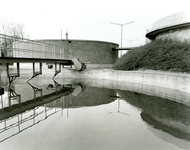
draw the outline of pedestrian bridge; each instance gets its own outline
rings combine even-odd
[[[33,65],[33,74],[32,78],[36,77],[38,75],[42,74],[42,63],[46,63],[48,66],[48,68],[52,68],[54,64],[55,66],[55,73],[54,77],[59,73],[61,72],[61,66],[63,67],[68,66],[72,68],[73,63],[74,65],[76,70],[80,71],[80,70],[84,69],[85,65],[79,62],[76,58],[72,58],[72,50],[70,50],[70,54],[65,55],[64,52],[64,46],[56,45],[51,44],[43,42],[21,38],[0,34],[0,64],[6,64],[7,68],[7,75],[9,79],[9,84],[11,84],[14,79],[20,76],[20,63],[32,63]],[[10,73],[9,68],[13,63],[16,63],[16,73]],[[38,71],[36,69],[36,64],[39,64]]]

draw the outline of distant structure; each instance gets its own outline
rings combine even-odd
[[[181,41],[185,41],[186,40],[190,41],[190,12],[188,11],[184,12],[182,12],[171,15],[163,18],[157,21],[153,24],[152,29],[148,29],[147,32],[146,36],[147,38],[147,42],[158,39],[162,39],[167,38],[173,39]]]
[[[64,47],[64,54],[67,55],[72,54],[72,58],[76,58],[83,62],[87,64],[114,64],[118,57],[118,51],[114,51],[111,49],[118,48],[119,45],[115,43],[101,41],[87,40],[82,40],[66,39],[62,40],[56,39],[46,39],[42,40],[37,40],[35,41],[47,43],[55,45],[59,45]]]
[[[82,63],[85,63],[88,67],[89,68],[108,68],[112,67],[115,62],[117,61],[118,57],[118,51],[116,50],[119,46],[119,45],[115,43],[102,41],[86,40],[79,40],[69,39],[66,37],[67,39],[49,39],[33,40],[33,42],[21,41],[17,42],[19,41],[14,42],[13,46],[15,51],[13,51],[14,58],[15,57],[26,57],[30,56],[33,58],[49,58],[73,60],[75,58]],[[30,49],[34,50],[30,52]],[[17,49],[21,51],[16,51]]]

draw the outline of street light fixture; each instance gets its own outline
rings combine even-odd
[[[121,48],[122,46],[122,38],[123,30],[123,26],[134,22],[135,21],[133,21],[126,23],[122,24],[111,22],[109,22],[116,25],[120,25],[121,27]]]

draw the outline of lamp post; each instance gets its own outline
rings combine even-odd
[[[121,48],[122,46],[122,38],[123,30],[123,26],[134,22],[135,21],[133,21],[126,23],[122,24],[111,22],[109,22],[116,25],[120,25],[121,27]]]
[[[130,47],[132,47],[132,42],[137,40],[139,39],[128,40],[130,39],[126,39],[124,40],[130,41]]]

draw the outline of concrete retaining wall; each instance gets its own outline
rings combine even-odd
[[[159,97],[167,99],[190,106],[190,74],[171,73],[156,71],[121,71],[109,70],[103,69],[105,70],[86,70],[81,72],[73,71],[75,70],[70,70],[64,71],[64,73],[59,75],[59,77],[63,78],[63,77],[67,80],[72,79],[70,80],[75,80],[75,78],[80,78],[81,83],[85,83],[87,85],[99,87],[103,87],[107,88],[118,89],[135,92],[142,93],[148,95]]]
[[[99,79],[118,81],[124,82],[125,83],[130,82],[142,84],[157,86],[167,88],[178,90],[182,92],[190,93],[190,75],[188,74],[171,73],[156,71],[121,71],[109,70],[106,69],[102,70],[86,70],[81,72],[73,71],[75,70],[65,71],[63,75],[64,77],[77,78]]]

